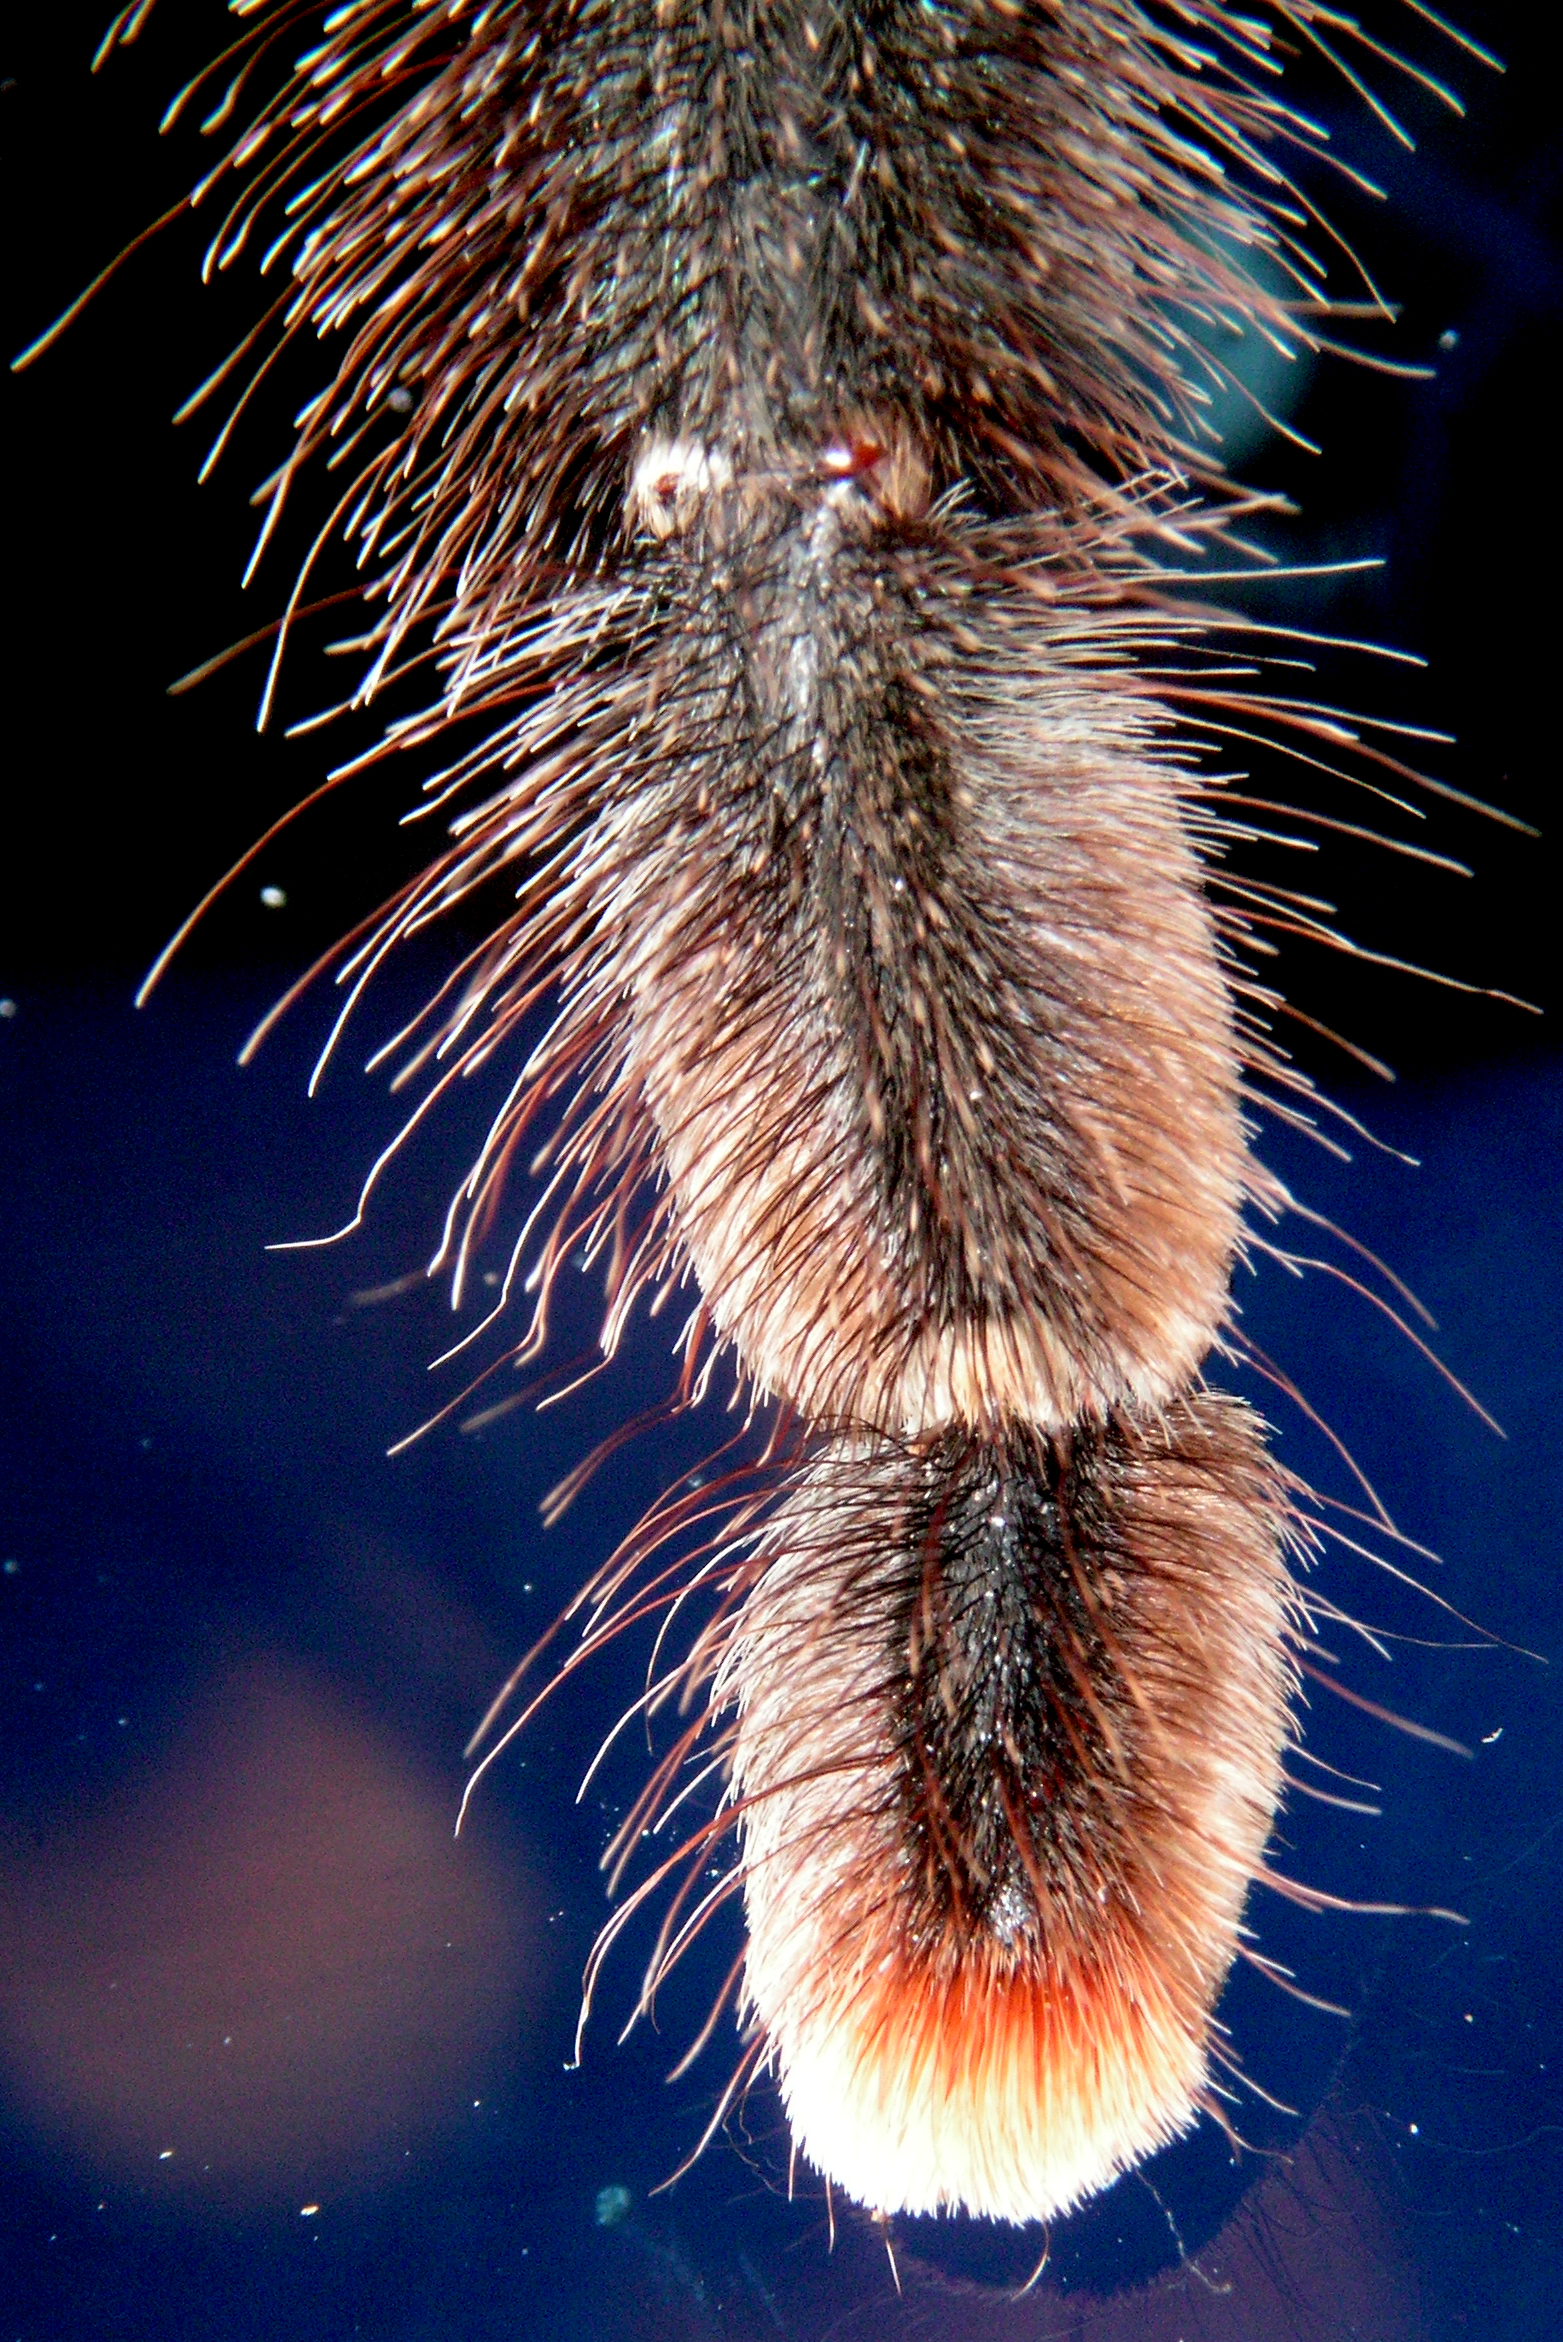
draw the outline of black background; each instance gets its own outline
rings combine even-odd
[[[1300,518],[1269,530],[1273,548],[1299,564],[1375,561],[1374,571],[1262,591],[1254,610],[1418,655],[1426,675],[1354,660],[1324,678],[1348,706],[1454,735],[1454,747],[1419,752],[1432,774],[1542,830],[1540,842],[1433,804],[1420,840],[1473,866],[1476,881],[1440,880],[1378,854],[1331,854],[1323,875],[1350,934],[1443,974],[1542,1001],[1557,983],[1549,915],[1558,871],[1554,833],[1558,376],[1560,154],[1553,12],[1486,4],[1466,19],[1509,67],[1498,75],[1388,8],[1382,25],[1460,93],[1464,119],[1377,68],[1417,148],[1409,154],[1322,68],[1301,70],[1298,91],[1344,162],[1386,191],[1373,202],[1326,168],[1307,183],[1400,314],[1396,327],[1340,328],[1378,358],[1435,372],[1414,382],[1334,361],[1293,369],[1288,420],[1323,453],[1307,456],[1278,436],[1245,455],[1244,476],[1293,499]],[[124,266],[48,360],[8,385],[7,474],[14,562],[12,734],[34,739],[17,808],[32,830],[5,859],[8,926],[21,971],[132,973],[225,866],[335,761],[373,736],[369,720],[290,750],[281,727],[339,696],[345,667],[321,668],[305,630],[271,735],[251,736],[268,649],[261,647],[185,698],[166,700],[165,686],[274,618],[318,519],[308,495],[246,595],[237,582],[256,522],[247,499],[283,452],[288,418],[322,377],[312,348],[278,370],[204,489],[194,474],[228,407],[221,396],[176,432],[167,419],[256,319],[255,251],[203,292],[195,275],[215,218],[187,214]],[[164,3],[135,45],[87,77],[98,20],[91,5],[13,12],[4,36],[12,341],[30,340],[134,233],[179,199],[214,149],[193,130],[197,107],[163,140],[153,134],[169,93],[209,55],[223,21],[216,7]],[[393,826],[415,783],[393,766],[276,857],[292,914],[285,926],[261,917],[253,888],[207,923],[196,964],[295,964],[413,860]],[[1417,982],[1309,955],[1285,967],[1288,989],[1404,1071],[1473,1061],[1528,1045],[1524,1022]],[[1316,784],[1295,768],[1265,777],[1306,804]],[[321,591],[351,582],[327,563]],[[1336,289],[1361,294],[1343,262]]]
[[[55,351],[5,388],[10,603],[1,966],[6,1257],[0,1610],[0,1955],[13,1979],[53,1913],[63,2032],[39,2034],[34,1986],[5,1996],[0,2336],[924,2333],[1491,2338],[1550,2336],[1563,2268],[1558,1899],[1563,1719],[1550,1672],[1509,1653],[1394,1647],[1394,1670],[1335,1633],[1350,1686],[1477,1749],[1468,1765],[1316,1693],[1309,1743],[1385,1789],[1380,1823],[1298,1805],[1287,1822],[1287,1867],[1343,1895],[1460,1905],[1471,1930],[1258,1912],[1263,1945],[1355,2015],[1343,2029],[1239,1975],[1226,2013],[1251,2070],[1313,2125],[1297,2165],[1231,2164],[1212,2128],[1058,2234],[1048,2282],[1018,2311],[995,2290],[1029,2269],[1032,2241],[903,2229],[900,2307],[879,2237],[842,2209],[835,2257],[817,2184],[785,2203],[786,2149],[769,2099],[668,2198],[648,2194],[699,2135],[731,2043],[672,2091],[663,2078],[734,1950],[719,1932],[653,2034],[612,2045],[632,1993],[633,1953],[615,1971],[581,2071],[567,2074],[576,1980],[602,1910],[594,1860],[642,1762],[632,1747],[583,1809],[571,1802],[584,1761],[636,1686],[643,1648],[607,1659],[490,1783],[469,1857],[514,1925],[490,1917],[488,2013],[450,2036],[436,1962],[381,2057],[429,2076],[380,2130],[279,2149],[275,2163],[190,2175],[154,2127],[182,2102],[157,2025],[199,1994],[176,1857],[136,1853],[149,1804],[191,1778],[186,1730],[222,1757],[221,1703],[246,1683],[305,1687],[282,1715],[347,1717],[353,1748],[395,1748],[433,1813],[454,1811],[465,1732],[515,1655],[662,1484],[715,1442],[706,1418],[632,1446],[550,1538],[535,1525],[540,1495],[600,1434],[668,1386],[668,1325],[639,1326],[609,1381],[556,1412],[440,1431],[392,1463],[384,1449],[461,1386],[426,1370],[452,1323],[438,1289],[354,1304],[418,1266],[495,1094],[463,1097],[385,1188],[362,1234],[330,1253],[267,1254],[265,1244],[338,1226],[397,1111],[356,1065],[439,960],[404,967],[314,1104],[302,1092],[330,1010],[310,1000],[244,1075],[233,1052],[280,987],[421,856],[397,821],[420,776],[392,765],[293,832],[215,908],[147,1012],[130,1010],[133,983],[203,888],[373,726],[289,740],[253,731],[264,650],[176,698],[164,686],[275,615],[306,537],[289,538],[241,595],[250,497],[317,376],[307,353],[268,391],[208,486],[193,477],[220,408],[174,432],[169,415],[255,316],[249,263],[202,291],[198,223],[182,220],[125,266]],[[1411,97],[1412,157],[1319,75],[1304,94],[1387,203],[1336,193],[1330,207],[1403,315],[1372,347],[1438,371],[1415,383],[1323,361],[1287,410],[1321,456],[1265,439],[1243,468],[1299,506],[1272,542],[1297,563],[1382,562],[1251,606],[1425,656],[1426,671],[1343,660],[1320,683],[1349,704],[1455,736],[1429,769],[1539,829],[1539,838],[1430,803],[1427,841],[1474,867],[1462,881],[1364,851],[1331,851],[1321,881],[1349,930],[1386,953],[1544,1004],[1557,997],[1554,700],[1560,164],[1552,11],[1486,6],[1462,19],[1510,62],[1501,78],[1415,34],[1469,102],[1464,122]],[[1563,1653],[1557,1570],[1563,1308],[1563,1093],[1550,1029],[1512,1008],[1352,961],[1299,952],[1282,963],[1295,997],[1401,1070],[1399,1089],[1365,1091],[1348,1064],[1300,1044],[1340,1098],[1422,1168],[1359,1145],[1349,1166],[1273,1136],[1268,1158],[1412,1282],[1440,1320],[1439,1351],[1504,1423],[1501,1444],[1400,1334],[1328,1276],[1243,1280],[1245,1322],[1349,1440],[1406,1531],[1440,1549],[1438,1590],[1507,1641]],[[95,9],[14,10],[1,36],[12,348],[28,340],[200,167],[195,136],[154,137],[163,103],[226,25],[216,7],[161,1],[138,45],[89,79]],[[37,2041],[100,2043],[125,1877],[162,1879],[169,1923],[147,1925],[147,2112],[96,2130]],[[350,1914],[274,2000],[388,2008],[399,1944],[361,1941]],[[1334,1598],[1413,1639],[1451,1631],[1425,1604],[1337,1556]],[[306,636],[284,679],[286,721],[341,688]],[[1348,1483],[1300,1417],[1282,1412],[1284,1453],[1344,1494]],[[236,1826],[218,1788],[183,1836],[222,1869]],[[591,1293],[569,1292],[558,1350],[590,1343]],[[1215,2235],[1244,2185],[1270,2180],[1255,2225]],[[1301,2127],[1245,2101],[1244,2135],[1281,2145]],[[329,1767],[302,1804],[333,1813]],[[1171,2263],[1170,2292],[1122,2296]],[[1177,2266],[1173,2227],[1214,2284]]]

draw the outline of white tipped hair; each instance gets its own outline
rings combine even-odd
[[[1292,1595],[1272,1523],[1259,1532],[1236,1490],[1206,1485],[1162,1444],[1136,1456],[1125,1538],[1150,1550],[1143,1576],[1113,1597],[1112,1633],[1140,1734],[1127,1786],[1107,1784],[1124,1826],[1102,1829],[1099,1862],[1017,1923],[951,1928],[942,1942],[920,1935],[903,1791],[905,1659],[896,1646],[893,1557],[842,1527],[841,1488],[854,1459],[840,1450],[787,1503],[768,1536],[769,1568],[752,1595],[716,1695],[739,1711],[732,1793],[742,1803],[748,1952],[744,2004],[765,2037],[793,2133],[804,2155],[856,2199],[884,2213],[956,2209],[1020,2223],[1061,2214],[1190,2126],[1206,2099],[1213,2006],[1235,1953],[1246,1892],[1261,1862],[1280,1788],[1291,1670],[1283,1652]],[[1204,1536],[1186,1564],[1159,1551],[1161,1540],[1200,1526]],[[1247,1421],[1225,1402],[1202,1403],[1219,1432]],[[1092,1838],[1093,1816],[1075,1813],[1076,1835]]]

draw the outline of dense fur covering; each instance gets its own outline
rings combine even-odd
[[[234,256],[261,207],[298,192],[281,240],[297,281],[288,324],[342,337],[336,380],[306,414],[287,477],[364,426],[394,424],[340,509],[387,560],[388,642],[430,611],[470,644],[492,647],[531,627],[541,578],[610,562],[648,439],[694,443],[741,480],[811,468],[865,418],[887,418],[921,450],[932,494],[965,482],[990,512],[1066,512],[1187,454],[1219,363],[1204,352],[1201,322],[1253,318],[1293,342],[1288,305],[1252,283],[1241,256],[1264,246],[1311,296],[1318,286],[1275,155],[1304,134],[1272,87],[1266,12],[1209,0],[1156,9],[1132,0],[960,0],[867,7],[760,0],[363,0],[335,10],[304,63],[213,177],[251,171],[212,245],[218,263]],[[267,41],[314,8],[249,5]],[[1280,12],[1296,28],[1335,20],[1305,0]],[[399,425],[385,410],[393,391],[413,401]]]
[[[615,1239],[607,1341],[637,1292],[693,1265],[710,1319],[760,1386],[821,1422],[1065,1421],[1163,1397],[1193,1371],[1219,1329],[1248,1172],[1238,1114],[1239,1061],[1276,1066],[1258,1035],[1237,1036],[1183,808],[1194,783],[1165,747],[1166,714],[1122,668],[1124,622],[1147,582],[1135,535],[1185,498],[1201,403],[1221,368],[1193,336],[1240,315],[1296,342],[1296,326],[1230,255],[1289,252],[1262,146],[1297,129],[1252,79],[1261,31],[1216,5],[1194,9],[1215,49],[1138,7],[587,5],[366,5],[347,8],[225,166],[254,173],[212,246],[223,263],[299,177],[287,332],[310,325],[347,343],[270,494],[269,531],[311,455],[367,449],[332,517],[383,563],[372,690],[423,619],[437,623],[447,687],[412,740],[486,713],[500,726],[439,779],[451,794],[499,780],[365,948],[360,964],[503,868],[520,874],[518,903],[431,1034],[464,1067],[502,1042],[557,985],[565,1012],[522,1076],[467,1193],[480,1226],[524,1136],[562,1094],[577,1100],[551,1155],[562,1222],[543,1252],[538,1340],[553,1268],[578,1238]],[[416,91],[355,146],[342,125],[414,77]],[[648,1171],[668,1181],[648,1225],[636,1205]]]
[[[655,1115],[676,1222],[715,1320],[757,1381],[817,1424],[866,1423],[910,1434],[947,1421],[1059,1423],[1169,1396],[1199,1364],[1221,1325],[1246,1176],[1232,1021],[1196,868],[1147,718],[1071,668],[1021,598],[977,597],[942,545],[888,541],[872,505],[851,486],[791,497],[770,529],[747,525],[718,591],[696,570],[709,636],[681,644],[658,704],[670,732],[697,693],[719,756],[691,741],[668,784],[641,792],[614,833],[615,877],[635,916],[616,941],[614,977],[633,997],[626,1072]]]
[[[371,579],[365,697],[433,647],[439,697],[392,737],[444,760],[428,787],[452,828],[429,870],[337,955],[352,1003],[394,945],[498,877],[512,900],[406,1036],[402,1074],[441,1089],[501,1050],[522,1062],[446,1230],[457,1291],[524,1155],[545,1182],[504,1281],[536,1295],[522,1358],[541,1349],[553,1277],[577,1249],[607,1269],[606,1349],[638,1296],[693,1280],[685,1396],[722,1348],[797,1440],[769,1528],[698,1572],[733,1596],[681,1674],[732,1711],[731,1798],[748,1913],[750,2061],[770,2060],[805,2152],[864,2202],[1036,2218],[1075,2201],[1187,2123],[1204,2090],[1213,2010],[1277,1802],[1288,1690],[1287,1503],[1252,1416],[1203,1392],[1201,1363],[1224,1338],[1244,1204],[1285,1202],[1248,1156],[1247,1100],[1290,1083],[1240,954],[1269,919],[1318,931],[1317,905],[1222,878],[1210,731],[1312,722],[1234,673],[1153,556],[1193,557],[1237,506],[1204,415],[1239,329],[1296,350],[1329,309],[1284,159],[1314,136],[1276,92],[1282,47],[1358,37],[1313,0],[348,0],[246,0],[219,127],[253,81],[258,110],[197,196],[230,196],[210,264],[274,231],[284,341],[317,332],[336,359],[268,493],[264,544],[305,467],[327,457],[341,486],[316,543],[345,534]],[[592,1592],[590,1642],[628,1581],[615,1562]],[[304,52],[271,96],[266,61]],[[643,1605],[683,1598],[676,1566]]]
[[[1023,1430],[996,1444],[952,1432],[914,1448],[840,1445],[823,1454],[767,1530],[764,1568],[717,1688],[738,1713],[732,1791],[743,1807],[750,1947],[744,1992],[777,2055],[789,2117],[804,2152],[856,2196],[891,2211],[965,2207],[1011,2221],[1057,2214],[1188,2125],[1205,2091],[1212,2009],[1234,1951],[1247,1888],[1271,1830],[1288,1722],[1286,1500],[1252,1417],[1232,1401],[1179,1401],[1162,1420],[1051,1440]]]

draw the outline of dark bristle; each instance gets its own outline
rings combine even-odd
[[[251,248],[292,274],[272,350],[318,335],[333,367],[266,490],[258,560],[305,479],[328,466],[335,498],[277,633],[263,717],[320,549],[340,535],[368,576],[361,702],[431,662],[438,690],[385,744],[440,760],[426,806],[451,824],[428,869],[330,956],[346,992],[328,1054],[389,952],[503,889],[503,914],[383,1056],[429,1105],[495,1056],[511,1067],[505,1101],[448,1214],[440,1255],[458,1299],[525,1169],[542,1184],[500,1284],[533,1297],[517,1360],[542,1352],[555,1279],[577,1255],[605,1276],[604,1353],[639,1302],[693,1284],[677,1404],[697,1402],[724,1352],[772,1435],[752,1481],[653,1512],[580,1597],[581,1659],[627,1625],[661,1621],[644,1710],[696,1709],[609,1851],[616,1884],[644,1833],[679,1807],[686,1760],[723,1773],[729,1801],[629,1899],[593,1957],[680,1867],[640,2003],[740,1886],[750,1926],[741,2075],[772,2068],[805,2152],[868,2205],[1048,2218],[1178,2133],[1208,2101],[1215,2007],[1281,1794],[1300,1516],[1254,1415],[1204,1386],[1210,1355],[1239,1349],[1229,1290],[1250,1207],[1276,1218],[1291,1199],[1251,1154],[1251,1109],[1311,1110],[1252,965],[1276,931],[1347,949],[1322,898],[1222,864],[1264,831],[1227,767],[1256,741],[1345,777],[1415,786],[1393,755],[1267,675],[1263,635],[1202,604],[1263,502],[1228,481],[1208,408],[1233,337],[1323,349],[1339,287],[1302,238],[1316,207],[1287,174],[1325,141],[1282,95],[1279,70],[1300,45],[1355,76],[1356,26],[1319,0],[773,0],[364,0],[343,9],[258,0],[225,67],[260,90],[253,119],[198,189],[217,269]],[[702,1865],[732,1830],[738,1864],[708,1883]],[[265,85],[279,38],[315,46]]]
[[[1072,1882],[1099,1865],[1122,1762],[1125,1700],[1094,1607],[1112,1609],[1122,1557],[1111,1552],[1101,1514],[1093,1452],[1064,1459],[1024,1430],[995,1445],[948,1433],[920,1462],[926,1481],[906,1519],[907,1585],[895,1619],[893,1658],[907,1669],[907,1715],[901,1738],[908,1847],[918,1851],[914,1938],[991,1936],[998,1945],[1036,1934],[1047,1907],[1070,1901]]]

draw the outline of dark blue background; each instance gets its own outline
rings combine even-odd
[[[547,1536],[537,1502],[598,1436],[668,1388],[670,1327],[638,1325],[614,1374],[561,1407],[384,1450],[461,1386],[426,1369],[452,1326],[441,1290],[355,1303],[419,1266],[492,1098],[466,1094],[385,1186],[364,1232],[330,1253],[266,1253],[267,1243],[337,1226],[396,1112],[355,1068],[429,969],[396,975],[314,1105],[302,1093],[326,1004],[309,1002],[247,1074],[233,1053],[283,982],[402,871],[417,846],[393,827],[417,776],[393,770],[284,844],[216,916],[147,1013],[130,1010],[132,982],[193,897],[351,741],[255,739],[253,661],[172,702],[164,683],[273,614],[287,560],[243,602],[232,590],[251,483],[275,458],[292,382],[205,493],[166,414],[253,316],[252,280],[193,294],[190,241],[174,238],[124,276],[49,363],[11,388],[9,494],[20,521],[8,704],[15,743],[0,952],[6,1385],[1,1430],[0,1702],[0,2337],[946,2335],[1410,2339],[1550,2337],[1563,2278],[1563,1704],[1558,1534],[1563,1334],[1563,1068],[1528,1021],[1363,967],[1282,963],[1295,996],[1395,1060],[1409,1078],[1365,1096],[1319,1055],[1329,1086],[1420,1168],[1359,1145],[1349,1167],[1275,1135],[1266,1150],[1309,1200],[1389,1260],[1438,1316],[1437,1349],[1506,1430],[1497,1440],[1405,1339],[1337,1281],[1265,1263],[1239,1287],[1247,1327],[1339,1429],[1405,1532],[1444,1557],[1421,1574],[1507,1648],[1427,1648],[1477,1639],[1384,1575],[1337,1555],[1322,1582],[1343,1607],[1396,1635],[1392,1665],[1332,1628],[1348,1687],[1474,1749],[1463,1761],[1312,1689],[1309,1747],[1383,1789],[1376,1821],[1293,1800],[1286,1867],[1340,1896],[1456,1906],[1471,1923],[1308,1916],[1270,1896],[1255,1903],[1260,1944],[1351,2019],[1325,2018],[1240,1971],[1225,2011],[1249,2073],[1296,2116],[1243,2099],[1241,2166],[1212,2126],[1058,2232],[1037,2293],[1005,2306],[1041,2248],[955,2227],[898,2226],[899,2304],[882,2240],[803,2176],[789,2206],[785,2136],[767,2091],[671,2194],[651,2195],[697,2139],[735,2050],[730,2029],[683,2082],[663,2082],[737,1946],[719,1923],[648,2029],[616,2048],[645,1931],[614,1960],[580,2071],[568,2071],[579,1973],[604,1909],[596,1858],[646,1762],[632,1738],[578,1808],[583,1767],[637,1685],[645,1645],[604,1656],[488,1780],[470,1835],[449,1849],[466,1733],[513,1660],[658,1490],[722,1436],[715,1408],[627,1448]],[[1554,777],[1556,471],[1542,435],[1557,396],[1557,91],[1530,10],[1466,12],[1515,63],[1503,84],[1460,67],[1469,123],[1418,113],[1414,164],[1320,87],[1335,132],[1395,199],[1346,223],[1406,307],[1396,354],[1437,355],[1439,380],[1410,387],[1324,365],[1298,387],[1294,418],[1329,451],[1311,468],[1271,441],[1245,460],[1304,506],[1289,551],[1389,559],[1351,587],[1301,588],[1279,613],[1426,651],[1432,676],[1347,679],[1369,702],[1460,733],[1444,775],[1545,825]],[[28,12],[4,89],[20,340],[191,176],[191,150],[152,142],[149,121],[222,20],[163,2],[139,49],[89,84],[95,8]],[[1555,849],[1445,812],[1430,841],[1478,864],[1475,888],[1338,856],[1327,874],[1355,927],[1400,953],[1537,998],[1556,992]],[[1297,1414],[1276,1404],[1284,1454],[1341,1494],[1343,1471]],[[590,1342],[591,1293],[565,1293],[556,1357]],[[326,692],[304,655],[292,715]]]
[[[184,1724],[255,1667],[296,1674],[401,1753],[449,1819],[462,1784],[461,1741],[509,1662],[669,1475],[713,1439],[709,1420],[653,1433],[621,1457],[551,1536],[536,1525],[537,1498],[636,1394],[667,1385],[664,1342],[643,1325],[613,1388],[470,1435],[446,1426],[392,1462],[383,1450],[428,1408],[427,1360],[450,1322],[438,1290],[358,1309],[347,1298],[417,1261],[480,1101],[390,1187],[367,1232],[330,1253],[267,1254],[265,1243],[336,1221],[391,1109],[347,1070],[314,1106],[302,1102],[302,1029],[241,1075],[231,1052],[259,992],[179,981],[140,1018],[114,992],[35,991],[5,1023],[7,1327],[0,1704],[9,1906],[21,1925],[111,1826],[134,1834]],[[733,1951],[731,1929],[700,1951],[654,2033],[613,2045],[634,1986],[634,1941],[613,1965],[580,2072],[566,2072],[577,1976],[603,1908],[594,1861],[642,1761],[633,1746],[582,1808],[571,1798],[599,1735],[633,1691],[645,1644],[595,1665],[490,1779],[462,1854],[512,1900],[519,1951],[497,1944],[494,2018],[442,2053],[394,2138],[305,2145],[238,2173],[191,2174],[131,2104],[104,2135],[10,2037],[1,2330],[23,2335],[808,2334],[869,2329],[965,2332],[971,2280],[1024,2277],[1013,2252],[903,2233],[907,2303],[897,2312],[880,2244],[845,2211],[833,2260],[817,2184],[785,2204],[786,2154],[768,2092],[670,2195],[647,2200],[697,2137],[733,2039],[671,2090],[662,2081]],[[1563,1710],[1557,1672],[1503,1648],[1426,1648],[1464,1630],[1364,1565],[1336,1558],[1320,1582],[1343,1607],[1394,1633],[1392,1666],[1331,1630],[1347,1685],[1475,1748],[1465,1763],[1312,1691],[1309,1746],[1384,1791],[1374,1822],[1293,1801],[1285,1867],[1337,1894],[1458,1906],[1471,1923],[1308,1916],[1260,1897],[1260,1944],[1354,2017],[1325,2019],[1241,1973],[1226,2010],[1247,2068],[1268,2091],[1320,2119],[1357,2192],[1330,2178],[1307,2222],[1419,2288],[1416,2333],[1542,2336],[1559,2274],[1563,2164]],[[1363,1152],[1349,1171],[1291,1150],[1285,1169],[1405,1274],[1440,1320],[1442,1353],[1504,1424],[1498,1441],[1395,1331],[1335,1282],[1265,1267],[1242,1291],[1245,1324],[1341,1429],[1403,1529],[1444,1556],[1420,1574],[1494,1636],[1563,1657],[1557,1535],[1563,1381],[1563,1068],[1545,1058],[1387,1094],[1374,1125],[1422,1167]],[[1200,2261],[1235,2187],[1225,2144],[1209,2125],[1196,2141],[1121,2188],[1054,2241],[1053,2275],[1094,2290],[1174,2261],[1169,2217]],[[1284,2254],[1279,2308],[1247,2289],[1241,2324],[1188,2325],[1190,2333],[1348,2333]],[[312,1968],[291,1965],[281,1991],[342,1997],[341,1958],[374,1980],[420,1948],[359,1940],[347,1909]],[[113,1965],[79,1917],[64,2034],[91,2060]],[[151,1950],[173,1979],[160,2011],[200,1997],[176,1888]],[[393,2068],[445,2024],[439,1966],[427,1962],[401,2037],[380,2045]],[[158,2081],[174,2033],[136,2071],[167,2129],[193,2080]],[[1071,2332],[1041,2293],[1004,2325],[986,2305],[973,2331]],[[1278,1409],[1285,1454],[1343,1488],[1300,1420]],[[1277,2144],[1294,2132],[1254,2102],[1236,2109],[1245,2136]],[[1197,2283],[1185,2314],[1221,2318],[1235,2305]],[[628,2189],[628,2216],[599,2224],[598,2191]],[[189,1820],[225,1840],[222,1796]]]

